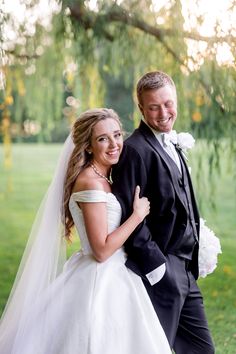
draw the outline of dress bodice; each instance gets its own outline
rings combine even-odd
[[[92,252],[88,239],[86,232],[83,215],[78,203],[80,202],[93,203],[99,202],[106,203],[107,213],[108,233],[110,233],[114,230],[120,225],[121,213],[121,208],[119,203],[115,196],[111,193],[107,193],[101,190],[86,190],[79,192],[73,193],[70,198],[69,204],[69,208],[77,231],[80,239],[81,247],[83,254],[91,254]]]

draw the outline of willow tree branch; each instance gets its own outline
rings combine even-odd
[[[4,50],[4,53],[9,54],[14,56],[14,58],[23,59],[36,59],[40,57],[42,55],[34,54],[26,54],[28,53],[20,54],[16,52],[18,51],[10,50]]]
[[[112,7],[104,14],[96,13],[85,8],[83,2],[79,2],[75,5],[70,5],[71,17],[75,19],[86,29],[93,28],[98,22],[103,25],[102,32],[103,30],[104,37],[111,41],[115,40],[114,36],[111,35],[106,28],[106,25],[113,22],[117,22],[140,30],[145,33],[155,37],[180,65],[184,67],[187,72],[190,73],[190,69],[184,60],[178,55],[176,51],[167,44],[166,37],[170,36],[175,37],[178,33],[178,31],[171,29],[165,29],[152,26],[141,20],[121,7],[116,5]],[[184,31],[182,33],[183,38],[199,41],[204,41],[208,43],[219,43],[231,41],[235,42],[236,38],[232,36],[217,37],[217,36],[212,37],[202,36],[197,33],[192,33]],[[223,107],[215,98],[212,94],[210,88],[203,78],[199,75],[199,82],[209,97],[219,108],[222,113],[226,112]]]
[[[139,29],[144,32],[153,36],[160,40],[160,39],[168,36],[175,37],[179,34],[176,28],[171,29],[159,28],[155,26],[150,25],[144,21],[140,19],[134,14],[130,13],[126,10],[120,6],[114,5],[104,14],[100,14],[87,9],[80,2],[74,5],[70,5],[71,16],[79,21],[86,28],[91,28],[99,18],[100,23],[108,24],[106,23],[116,22],[124,24]],[[206,42],[210,44],[217,43],[232,43],[232,42],[236,43],[236,37],[232,35],[218,36],[203,36],[196,32],[182,31],[182,37],[185,39],[189,39],[193,40]]]

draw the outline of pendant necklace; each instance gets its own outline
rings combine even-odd
[[[96,174],[102,178],[104,178],[111,186],[113,182],[112,180],[111,173],[111,171],[109,177],[108,179],[105,175],[104,175],[98,171],[94,164],[90,163],[90,165]]]

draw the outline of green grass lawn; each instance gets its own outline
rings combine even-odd
[[[236,251],[236,185],[232,175],[233,173],[228,162],[228,152],[223,148],[222,155],[222,172],[215,170],[211,181],[208,177],[209,162],[208,164],[206,147],[202,142],[192,153],[190,162],[196,193],[200,203],[201,215],[207,221],[207,225],[220,237],[223,253],[219,258],[218,267],[213,274],[204,279],[200,279],[199,283],[204,296],[207,314],[217,350],[216,354],[236,354]],[[14,145],[13,150],[13,167],[9,172],[3,169],[3,149],[0,145],[0,267],[0,314],[3,309],[13,282],[36,211],[51,179],[61,146],[57,145]],[[79,246],[78,241],[68,248],[68,256]],[[196,158],[199,154],[203,155],[202,168],[199,174],[199,164]],[[216,206],[215,211],[211,206],[213,199]]]

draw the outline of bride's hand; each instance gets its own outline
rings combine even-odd
[[[140,220],[140,222],[149,214],[150,210],[150,204],[149,200],[145,197],[140,198],[139,196],[140,192],[140,187],[138,186],[136,186],[134,199],[133,204],[133,212]]]

